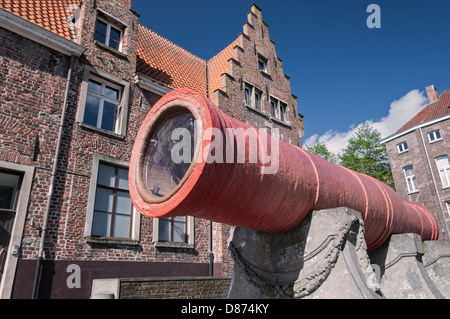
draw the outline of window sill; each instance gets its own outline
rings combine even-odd
[[[263,70],[260,69],[261,74],[264,75],[264,76],[270,78],[268,79],[272,79],[271,75],[267,72]]]
[[[157,248],[175,248],[190,249],[194,249],[194,245],[186,243],[180,242],[154,242],[154,246]]]
[[[272,117],[271,116],[271,120],[272,120],[277,123],[288,127],[291,128],[292,128],[291,124],[287,122],[285,122],[279,119]]]
[[[78,122],[78,124],[80,127],[94,131],[115,137],[117,138],[124,139],[125,137],[124,135],[116,133],[90,125],[82,122]]]
[[[125,54],[117,50],[102,43],[96,40],[94,40],[94,42],[97,46],[110,52],[123,59],[128,59],[128,56]]]
[[[433,141],[430,141],[429,144],[433,144],[444,140],[441,138],[439,139],[437,139]]]
[[[409,149],[401,152],[396,153],[399,155],[409,152]]]
[[[416,190],[418,191],[408,192],[407,195],[411,195],[419,193],[419,190]]]
[[[91,244],[115,245],[119,245],[136,246],[139,244],[139,241],[137,240],[127,238],[123,238],[103,237],[96,237],[88,236],[90,237],[85,237],[86,243]]]
[[[251,110],[258,113],[259,114],[265,116],[263,117],[269,118],[268,114],[267,114],[261,110],[257,109],[254,107],[248,104],[245,104],[246,107]]]

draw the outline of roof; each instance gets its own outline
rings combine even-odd
[[[69,12],[68,9],[71,4],[79,5],[82,0],[0,0],[0,7],[53,32],[67,39],[72,40],[72,34],[67,22],[66,17],[70,16],[72,12]]]
[[[198,57],[181,47],[144,26],[138,25],[137,60],[137,72],[145,75],[173,89],[184,88],[189,88],[207,96],[207,81],[206,68],[208,63],[209,69],[210,93],[221,87],[221,74],[228,72],[228,61],[233,55],[233,48],[237,43],[237,39],[208,62]],[[66,18],[72,14],[69,10],[69,5],[80,5],[83,0],[0,0],[0,7],[67,39],[73,41],[71,30],[68,25]]]
[[[408,129],[412,127],[438,118],[446,115],[450,113],[450,91],[447,90],[440,95],[439,100],[435,102],[428,105],[408,122],[396,132],[399,133]]]
[[[221,75],[228,72],[228,60],[234,56],[234,48],[238,43],[238,39],[235,40],[223,50],[215,56],[209,60],[208,64],[209,82],[209,93],[211,98],[213,98],[213,92],[217,89],[222,89],[221,82]]]
[[[139,25],[138,32],[137,61],[137,71],[173,89],[184,88],[184,87],[192,89],[206,96],[206,61],[198,57],[144,26]]]

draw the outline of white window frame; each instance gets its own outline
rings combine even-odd
[[[409,193],[414,193],[419,191],[415,174],[414,169],[412,165],[410,165],[406,167],[405,166],[403,170],[407,186],[408,192]],[[407,175],[407,171],[411,171],[412,173],[411,175]]]
[[[126,136],[127,122],[129,103],[129,99],[130,83],[126,81],[113,77],[106,73],[96,70],[89,66],[85,66],[85,69],[81,86],[80,96],[76,118],[77,123],[81,126],[83,126],[109,134],[116,136],[122,137]],[[84,123],[85,108],[88,94],[91,94],[88,89],[89,81],[91,79],[95,81],[104,83],[114,88],[120,88],[120,100],[117,108],[121,112],[117,112],[116,123],[114,131],[105,130],[95,126]]]
[[[96,237],[92,237],[92,229],[95,206],[96,193],[99,167],[100,163],[104,163],[109,165],[118,166],[129,169],[129,162],[106,155],[100,154],[94,154],[92,165],[92,169],[87,208],[85,227],[84,236],[88,242],[94,242],[97,240],[105,240],[107,244],[109,239],[111,244],[119,243],[136,245],[138,243],[140,235],[140,223],[141,217],[139,212],[133,207],[131,219],[131,225],[130,238],[125,239],[121,238],[112,238],[108,237],[103,239],[96,239]]]
[[[403,142],[398,144],[397,146],[398,154],[400,154],[408,151],[409,149],[409,148],[406,141]]]
[[[435,158],[436,164],[438,170],[442,185],[442,188],[446,188],[450,187],[450,164],[449,159],[447,155],[442,156]],[[441,161],[439,160],[445,160],[446,159],[447,161],[446,165],[440,165]]]
[[[442,140],[442,135],[439,128],[435,130],[428,133],[429,143],[433,143]],[[439,134],[439,137],[436,135]]]
[[[105,38],[105,43],[104,43],[100,41],[99,42],[115,50],[117,49],[112,48],[110,45],[111,37],[110,39],[111,33],[111,28],[113,28],[119,31],[120,32],[120,36],[119,47],[116,51],[122,52],[123,50],[123,41],[124,29],[116,24],[107,21],[107,20],[100,17],[97,17],[96,23],[97,25],[97,21],[101,21],[102,23],[106,24],[106,29],[107,27]],[[97,32],[96,25],[95,28],[94,32],[96,33]]]
[[[254,108],[254,96],[253,98],[254,92],[254,86],[246,82],[245,81],[244,90],[244,100],[246,105],[251,107]],[[247,91],[249,92],[247,95]]]

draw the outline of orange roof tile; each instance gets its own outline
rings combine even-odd
[[[228,60],[234,56],[234,48],[238,43],[238,39],[235,40],[223,50],[215,56],[209,60],[208,64],[209,84],[209,88],[210,98],[213,99],[213,92],[218,89],[221,89],[221,75],[228,72]]]
[[[450,91],[445,91],[440,95],[439,100],[427,106],[407,123],[397,131],[397,133],[405,130],[419,124],[427,122],[445,115],[450,114]]]
[[[70,4],[80,4],[82,0],[0,0],[0,7],[30,21],[72,41],[71,32],[67,23],[66,17],[70,16],[71,12],[66,11]]]
[[[206,61],[198,57],[151,30],[139,24],[138,33],[137,62],[137,71],[173,89],[184,88],[184,87],[192,89],[202,94],[206,95]]]

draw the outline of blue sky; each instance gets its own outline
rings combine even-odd
[[[213,0],[161,1],[133,0],[133,9],[141,14],[140,23],[160,34],[202,58],[209,59],[233,41],[241,31],[252,2],[261,7],[264,21],[269,24],[270,37],[276,43],[277,55],[282,59],[284,72],[291,77],[291,92],[298,97],[299,112],[305,116],[305,143],[313,143],[322,140],[335,152],[342,148],[357,125],[369,121],[385,135],[391,134],[426,105],[425,87],[434,84],[440,93],[450,88],[450,0],[352,0],[244,1],[240,0],[220,1]],[[366,22],[370,14],[365,11],[371,3],[379,5],[381,12],[381,29],[368,29]]]

